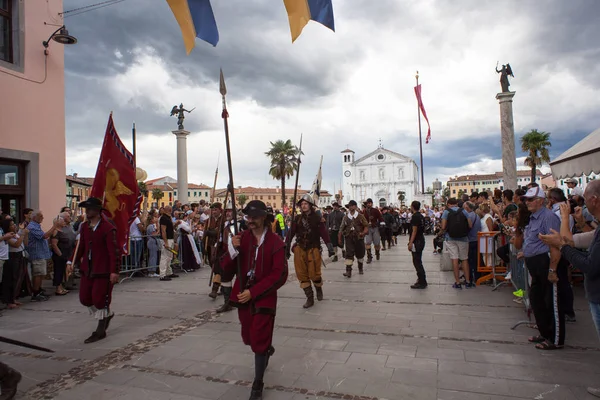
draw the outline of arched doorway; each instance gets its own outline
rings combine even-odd
[[[379,201],[379,207],[383,207],[387,206],[387,202],[385,198],[380,198]]]

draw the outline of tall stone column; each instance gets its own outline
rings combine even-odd
[[[504,189],[517,190],[517,172],[515,146],[514,126],[513,115],[512,102],[515,92],[503,92],[497,94],[495,98],[499,101],[500,107],[501,137],[502,143],[502,157]]]
[[[180,129],[172,132],[176,137],[177,141],[177,198],[182,204],[186,204],[188,201],[188,182],[187,151],[187,136],[191,133],[188,131]]]

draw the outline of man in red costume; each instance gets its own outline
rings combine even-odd
[[[238,309],[238,314],[241,325],[241,334],[244,344],[249,345],[255,354],[255,377],[252,387],[250,400],[262,400],[264,373],[270,357],[275,351],[272,345],[272,339],[277,303],[277,290],[285,284],[289,272],[285,255],[285,245],[280,236],[272,232],[270,225],[273,221],[273,215],[267,213],[267,207],[262,201],[252,200],[243,210],[247,220],[247,230],[229,240],[228,250],[221,259],[221,267],[226,278],[230,279],[237,271],[237,257],[240,257],[241,275],[237,276],[230,297],[230,304]]]
[[[86,221],[81,224],[79,244],[73,259],[73,264],[78,264],[81,271],[80,293],[80,301],[82,305],[86,306],[98,321],[97,329],[84,343],[92,343],[104,339],[110,322],[114,315],[110,310],[111,297],[113,286],[118,282],[121,256],[116,237],[116,227],[111,221],[102,215],[102,201],[97,198],[91,198],[80,203],[78,207],[86,209]],[[69,268],[73,268],[72,264]]]

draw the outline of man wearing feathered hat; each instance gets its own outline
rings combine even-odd
[[[261,200],[251,200],[243,210],[247,220],[247,230],[228,239],[226,234],[227,250],[221,260],[224,280],[232,280],[234,274],[238,273],[237,269],[239,265],[240,270],[229,296],[230,304],[238,309],[238,316],[242,327],[241,333],[244,344],[249,345],[255,355],[255,376],[251,391],[250,400],[261,400],[264,385],[263,380],[270,356],[275,352],[272,342],[277,304],[277,290],[287,282],[288,269],[285,253],[285,245],[280,236],[273,232],[270,225],[274,219],[273,215],[267,213],[267,207]],[[240,257],[239,264],[235,260]]]
[[[329,252],[329,257],[333,257],[334,253],[324,220],[315,212],[315,207],[312,196],[304,194],[297,204],[301,210],[301,214],[295,217],[290,230],[286,242],[290,243],[294,236],[296,236],[296,242],[292,250],[294,254],[294,264],[297,277],[301,287],[304,291],[307,299],[303,307],[308,308],[314,306],[314,293],[312,287],[314,284],[317,295],[317,300],[321,301],[323,297],[321,269],[322,260],[321,255],[321,237],[326,244]],[[288,259],[291,253],[288,248],[287,253]]]
[[[111,320],[114,315],[110,308],[113,285],[118,282],[121,256],[116,237],[116,226],[108,219],[102,215],[102,201],[97,198],[90,198],[83,202],[79,203],[79,208],[85,208],[86,220],[80,226],[80,238],[76,253],[74,254],[72,263],[69,267],[71,273],[74,264],[78,264],[81,272],[81,278],[79,294],[81,304],[87,307],[98,321],[97,329],[84,342],[91,343],[104,339]]]

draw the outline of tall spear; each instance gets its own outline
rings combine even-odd
[[[290,228],[291,232],[295,223],[296,209],[297,199],[298,185],[300,168],[302,151],[302,139],[303,135],[301,133],[300,143],[298,153],[298,157],[296,167],[296,176],[294,192],[293,197],[293,201],[291,217],[292,217]],[[286,245],[288,250],[291,249],[291,234],[288,234],[286,238]]]
[[[228,121],[229,114],[228,113],[226,103],[226,98],[227,90],[222,69],[220,69],[220,92],[222,96],[222,104],[223,108],[222,112],[222,116],[224,123],[224,130],[225,134],[227,158],[229,178],[228,188],[232,201],[232,218],[234,222],[233,226],[235,235],[238,235],[237,213],[235,201],[234,186],[232,165],[229,134]],[[241,271],[240,257],[236,257],[237,267],[237,278],[240,283],[239,290],[240,288],[240,293],[243,292],[245,287],[244,282],[244,278]]]
[[[220,152],[219,152],[217,164],[216,168],[215,173],[214,181],[212,191],[210,196],[209,201],[210,202],[209,207],[213,204],[215,194],[218,175],[218,170],[220,158]],[[203,254],[208,254],[208,236],[204,236],[204,245],[205,253]],[[212,221],[212,212],[210,212],[208,223],[209,227]]]

